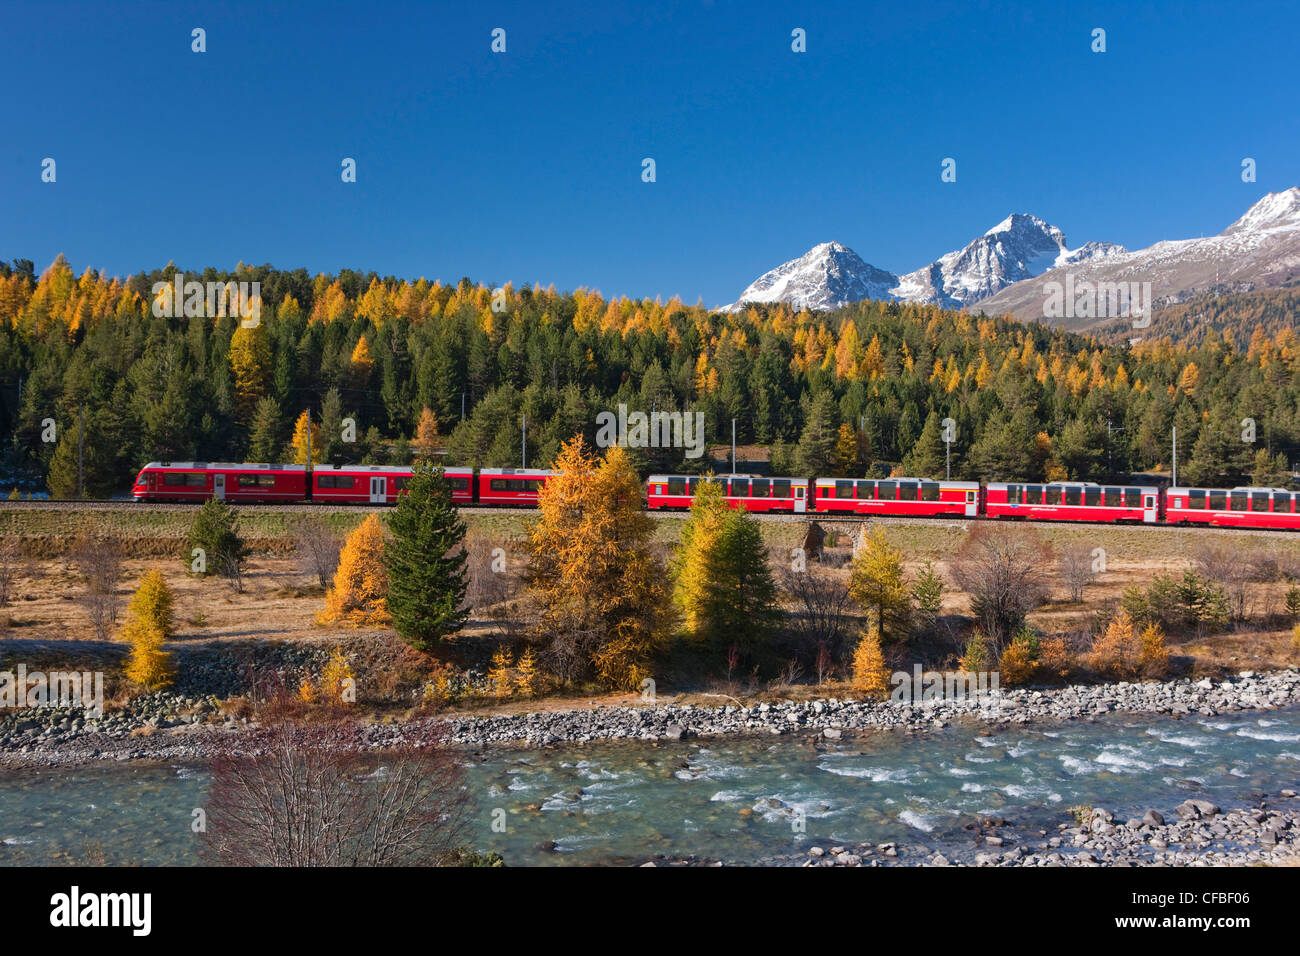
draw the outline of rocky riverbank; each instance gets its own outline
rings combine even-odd
[[[1300,808],[1295,790],[1288,789],[1254,807],[1224,810],[1206,799],[1188,799],[1176,807],[1169,821],[1157,810],[1148,810],[1142,817],[1121,821],[1104,808],[1093,808],[1084,820],[1059,825],[1053,835],[1044,830],[1028,830],[999,818],[986,818],[967,826],[972,838],[967,847],[942,849],[923,843],[811,847],[804,858],[786,857],[773,863],[809,866],[1148,866],[1210,866],[1267,864],[1294,860],[1300,852]]]
[[[504,745],[531,746],[609,739],[656,741],[741,734],[820,734],[830,740],[876,730],[900,729],[924,731],[971,719],[1002,727],[1037,721],[1088,720],[1115,713],[1185,716],[1211,716],[1245,710],[1265,710],[1300,704],[1300,671],[1293,669],[1258,674],[1246,671],[1231,679],[1071,686],[1066,688],[1005,690],[993,698],[934,701],[921,706],[892,701],[823,700],[716,707],[665,704],[496,715],[451,715],[441,719],[451,742],[468,746]],[[161,693],[134,698],[126,707],[95,719],[79,709],[29,708],[0,715],[0,766],[50,766],[104,759],[159,759],[204,761],[213,754],[219,735],[239,734],[249,722],[221,714],[217,698]],[[368,729],[370,743],[380,747],[401,741],[412,725],[380,722]]]

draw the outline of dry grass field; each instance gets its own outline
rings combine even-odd
[[[21,555],[9,605],[0,609],[0,662],[21,647],[25,655],[72,663],[79,655],[95,656],[98,643],[78,597],[82,586],[68,551],[80,529],[113,535],[122,541],[126,555],[120,598],[122,610],[144,572],[161,569],[176,597],[176,646],[205,647],[279,641],[355,645],[362,636],[347,628],[318,626],[314,618],[323,605],[324,592],[294,550],[293,525],[303,515],[269,509],[240,509],[241,528],[254,553],[248,561],[241,594],[224,579],[191,577],[181,559],[192,510],[125,508],[107,511],[0,510],[0,537],[18,543]],[[1075,542],[1105,551],[1106,570],[1086,589],[1084,602],[1072,602],[1054,564],[1048,570],[1052,585],[1051,601],[1031,615],[1030,622],[1047,634],[1085,634],[1098,611],[1132,584],[1148,584],[1157,573],[1182,573],[1201,541],[1228,541],[1243,553],[1263,550],[1300,567],[1300,535],[1139,527],[1037,526],[1041,535],[1056,550]],[[1248,624],[1198,639],[1171,642],[1175,653],[1189,662],[1190,673],[1218,674],[1227,671],[1289,666],[1300,662],[1282,609],[1287,585],[1279,581],[1249,587]],[[968,521],[876,521],[892,544],[902,549],[911,574],[930,560],[949,583],[948,562],[966,536]],[[470,512],[466,514],[471,549],[481,563],[494,547],[504,547],[512,571],[522,567],[527,514]],[[508,594],[481,591],[482,601],[459,642],[462,660],[482,661],[510,622]],[[807,524],[766,520],[760,522],[774,568],[788,562],[806,533]],[[822,525],[832,536],[829,560],[845,578],[856,525],[823,520]],[[656,542],[667,556],[681,532],[681,515],[659,519]],[[344,535],[365,517],[362,511],[317,513],[337,534]],[[947,584],[943,612],[954,620],[969,613],[967,596]],[[924,648],[919,653],[939,656],[942,649]]]

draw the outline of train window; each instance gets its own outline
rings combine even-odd
[[[769,497],[769,492],[770,482],[766,479],[751,479],[751,496],[755,498],[765,498]]]
[[[1050,485],[1045,487],[1044,500],[1044,504],[1051,505],[1060,505],[1062,502],[1062,488],[1058,486]]]
[[[176,473],[165,473],[163,476],[163,482],[164,486],[184,486],[186,483],[184,474]]]
[[[869,480],[857,481],[857,495],[858,499],[874,500],[876,493],[876,482]]]
[[[688,492],[691,497],[695,496],[699,482],[699,478],[690,478],[687,483]]]
[[[940,501],[940,485],[936,482],[921,482],[921,498],[925,501]]]
[[[745,498],[749,497],[749,479],[733,479],[730,483],[730,491],[729,493],[731,497]]]
[[[275,476],[263,474],[241,474],[237,476],[237,484],[241,487],[261,487],[266,488],[275,486]]]
[[[883,500],[896,500],[896,483],[891,481],[882,481],[877,483],[877,489],[878,497]]]
[[[355,487],[355,478],[351,476],[321,475],[318,479],[318,487],[327,488],[351,489]]]
[[[468,476],[452,476],[450,480],[452,491],[468,491],[470,487],[470,480]]]
[[[495,491],[507,491],[507,479],[502,479],[492,478],[489,483],[490,490]]]
[[[404,476],[394,478],[395,490],[400,492],[407,489],[411,478]]]
[[[1285,492],[1275,492],[1272,496],[1274,512],[1289,513],[1292,511],[1292,494]]]
[[[1035,505],[1041,504],[1043,500],[1043,490],[1042,486],[1036,485],[1029,485],[1025,487],[1025,503]]]
[[[687,483],[685,478],[669,478],[667,483],[668,495],[681,496],[686,494],[687,488]]]
[[[850,499],[854,497],[855,490],[853,481],[837,480],[835,483],[835,497],[838,499]]]
[[[1129,508],[1137,508],[1141,507],[1141,500],[1142,492],[1140,488],[1124,488],[1125,498],[1125,506]]]
[[[1248,496],[1246,492],[1232,492],[1230,495],[1230,510],[1235,511],[1244,511],[1248,510]]]
[[[1014,505],[1021,503],[1021,485],[1007,485],[1007,503]]]
[[[1103,491],[1103,497],[1104,505],[1108,507],[1119,507],[1121,504],[1121,489],[1116,487],[1106,487]]]
[[[899,485],[899,500],[914,501],[918,499],[918,483],[906,482]]]
[[[789,479],[774,479],[772,482],[772,498],[790,498],[791,483]]]
[[[1208,492],[1209,498],[1209,508],[1212,510],[1226,510],[1227,506],[1227,491],[1220,491],[1212,490]]]
[[[1065,505],[1076,506],[1081,503],[1081,489],[1077,487],[1067,487],[1065,490]]]
[[[1255,512],[1267,512],[1269,509],[1269,493],[1265,492],[1256,492],[1251,494],[1251,510]]]
[[[1204,510],[1206,506],[1206,491],[1201,489],[1189,489],[1188,496],[1188,506],[1192,509]]]
[[[1087,506],[1098,506],[1101,502],[1101,489],[1096,487],[1089,487],[1084,489],[1084,504]]]

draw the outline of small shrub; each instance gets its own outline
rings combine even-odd
[[[1074,669],[1074,658],[1064,638],[1059,637],[1045,638],[1041,643],[1038,662],[1040,673],[1053,679],[1067,680]]]
[[[972,634],[967,643],[963,654],[959,661],[960,670],[969,673],[978,673],[988,671],[990,656],[987,638],[981,629],[977,628]]]
[[[1003,651],[999,665],[1001,685],[1016,686],[1024,684],[1033,678],[1037,669],[1037,663],[1034,658],[1031,642],[1023,636],[1017,636]]]
[[[1138,673],[1142,676],[1151,679],[1161,679],[1168,675],[1171,653],[1165,642],[1165,635],[1157,625],[1148,625],[1142,632],[1139,639],[1139,650],[1137,666]]]

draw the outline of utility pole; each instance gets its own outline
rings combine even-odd
[[[1112,442],[1112,433],[1119,433],[1124,431],[1124,428],[1112,428],[1111,419],[1107,419],[1107,442],[1108,464],[1108,474],[1112,479],[1114,476],[1113,465]]]
[[[78,410],[78,464],[77,497],[81,499],[84,495],[83,476],[84,448],[84,424],[83,405],[79,403]]]
[[[306,410],[307,417],[306,438],[306,470],[309,474],[311,470],[312,455],[311,440],[311,414],[310,405]]]
[[[526,470],[526,413],[523,413],[522,419],[521,436],[522,462],[522,468]]]
[[[1173,451],[1172,464],[1172,478],[1171,487],[1177,487],[1177,448],[1176,425],[1172,429],[1172,447]]]
[[[732,439],[732,474],[736,474],[736,442],[735,425],[736,421],[733,417],[731,421]]]
[[[465,417],[465,409],[466,393],[462,391],[461,416],[461,420],[463,421]]]

